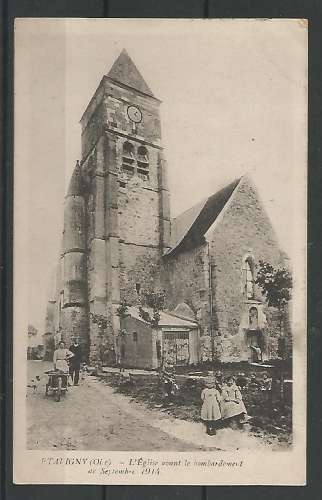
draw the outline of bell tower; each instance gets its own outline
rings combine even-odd
[[[81,118],[82,134],[82,155],[81,166],[86,185],[86,221],[88,295],[90,322],[90,357],[95,360],[102,336],[98,326],[91,319],[98,315],[106,316],[108,323],[107,330],[117,336],[119,329],[119,320],[116,311],[123,299],[133,304],[139,300],[140,289],[158,287],[162,255],[170,247],[170,219],[169,196],[166,178],[166,165],[161,144],[161,130],[159,110],[160,100],[155,97],[128,54],[123,50],[108,73],[102,79],[94,95]]]

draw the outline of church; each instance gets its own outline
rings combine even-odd
[[[264,360],[276,356],[278,339],[275,311],[268,308],[256,283],[256,270],[259,260],[267,261],[277,267],[285,267],[285,255],[279,247],[273,227],[251,179],[246,176],[232,180],[228,185],[175,218],[171,217],[166,158],[161,140],[160,101],[152,92],[127,52],[123,50],[107,74],[102,79],[81,118],[81,160],[76,164],[65,199],[62,244],[55,282],[48,303],[44,339],[49,351],[60,338],[68,342],[76,336],[82,344],[86,359],[93,364],[99,359],[110,338],[116,359],[122,358],[125,365],[137,367],[156,368],[168,357],[174,364],[194,364],[215,359],[223,362]],[[165,305],[157,325],[151,325],[140,313],[143,290],[164,290]],[[125,303],[126,314],[119,315],[120,305]],[[102,318],[106,320],[102,328]]]

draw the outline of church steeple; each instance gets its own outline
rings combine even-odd
[[[115,81],[137,90],[154,98],[154,96],[151,90],[145,81],[137,68],[125,49],[123,49],[119,56],[115,61],[107,75],[110,78]]]

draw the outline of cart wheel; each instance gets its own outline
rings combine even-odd
[[[61,388],[62,382],[60,376],[58,379],[58,385],[56,393],[56,402],[59,402],[61,397]]]
[[[48,386],[49,388],[48,382],[46,385],[45,396],[48,396]]]

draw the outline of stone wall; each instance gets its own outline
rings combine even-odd
[[[119,262],[120,290],[121,297],[133,304],[137,302],[136,284],[140,285],[141,289],[152,289],[158,287],[161,250],[160,252],[160,227],[159,206],[157,150],[150,148],[149,152],[150,164],[150,181],[144,181],[135,175],[127,181],[126,188],[119,188],[118,203]]]
[[[82,157],[84,160],[91,151],[93,147],[101,136],[103,132],[104,128],[104,124],[106,124],[106,108],[104,105],[103,101],[98,104],[85,128],[83,129],[82,136]]]
[[[90,151],[82,166],[83,174],[87,179],[86,206],[86,235],[87,257],[87,285],[88,301],[87,310],[88,318],[90,362],[94,364],[100,357],[100,347],[106,340],[106,336],[112,334],[111,310],[108,299],[109,284],[109,250],[108,229],[106,224],[108,211],[107,194],[107,169],[108,165],[106,155],[108,150],[107,145],[107,139],[103,133],[98,139]],[[108,326],[104,332],[94,319],[98,314],[108,321]],[[98,116],[94,113],[91,119],[96,120]],[[90,121],[86,127],[92,126]],[[86,141],[86,135],[81,138]]]
[[[160,156],[160,132],[159,101],[117,84],[108,78],[104,77],[82,118],[82,173],[87,182],[86,203],[86,228],[88,288],[88,301],[91,360],[98,356],[99,346],[103,341],[102,334],[92,319],[92,315],[99,314],[105,316],[108,321],[107,335],[113,334],[117,336],[120,328],[119,320],[115,312],[121,300],[125,299],[130,303],[137,303],[138,299],[136,284],[140,284],[141,290],[156,287],[159,282],[160,258],[161,254],[160,243],[169,239],[160,233],[170,230],[167,226],[168,214],[163,218],[163,210],[168,211],[168,192],[164,183],[166,163]],[[129,174],[123,167],[124,143],[131,143],[134,152],[133,175]],[[138,159],[139,147],[145,146],[148,159],[148,175],[141,174]],[[130,104],[138,105],[142,113],[142,121],[135,125],[129,119],[127,110]]]
[[[173,309],[178,303],[186,302],[195,313],[201,328],[201,360],[212,359],[213,349],[215,358],[225,361],[249,360],[249,349],[245,342],[245,331],[241,324],[242,318],[247,315],[250,307],[254,305],[267,316],[267,326],[263,335],[266,357],[276,357],[279,333],[279,322],[276,311],[267,308],[259,287],[255,286],[254,291],[253,304],[249,303],[244,291],[242,270],[244,257],[251,256],[254,261],[254,280],[259,260],[269,261],[274,267],[285,266],[284,257],[279,247],[273,228],[254,187],[247,178],[243,178],[227,205],[207,233],[206,238],[209,243],[210,263],[208,259],[208,242],[189,249],[185,248],[169,257],[163,257],[162,286],[166,289],[168,308]],[[286,317],[285,330],[287,337],[287,349],[290,354],[291,338],[289,323]],[[212,293],[212,315],[210,314],[209,293]],[[209,277],[211,265],[211,292],[209,292]],[[215,339],[212,346],[211,331]]]
[[[74,306],[62,309],[61,314],[61,340],[65,342],[67,349],[71,344],[72,338],[77,336],[82,347],[82,351],[85,360],[88,353],[88,317],[87,312],[85,307]]]
[[[209,334],[210,313],[209,304],[209,271],[208,250],[207,243],[188,250],[185,250],[173,256],[163,258],[163,267],[161,275],[161,284],[166,292],[166,302],[169,310],[174,310],[177,305],[183,302],[187,303],[194,312],[200,326],[200,335]]]
[[[127,317],[121,320],[121,327],[127,332],[121,341],[124,343],[125,355],[124,364],[129,367],[146,368],[153,368],[153,356],[152,343],[153,339],[151,326],[143,322],[131,317]]]
[[[146,189],[141,183],[145,182],[138,179],[133,179],[128,184],[126,189],[119,193],[118,204],[119,235],[120,241],[126,244],[131,244],[150,247],[158,247],[160,239],[159,214],[159,206],[158,193],[154,191]]]
[[[139,107],[142,113],[142,121],[136,125],[136,136],[144,138],[145,141],[156,143],[161,139],[161,132],[160,120],[158,112],[159,101],[150,97],[141,95],[134,90],[128,88],[124,88],[114,83],[107,78],[104,81],[105,93],[104,103],[106,107],[106,113],[108,124],[115,125],[115,128],[130,135],[133,135],[133,126],[127,114],[127,109],[130,104],[134,104]]]
[[[247,178],[243,178],[225,209],[219,221],[215,222],[215,226],[209,233],[212,264],[215,334],[217,338],[218,356],[221,357],[224,350],[223,344],[227,344],[227,350],[230,342],[230,337],[240,333],[240,324],[242,315],[245,310],[246,297],[243,293],[242,266],[243,258],[248,254],[252,255],[255,264],[254,277],[256,279],[256,271],[259,260],[269,261],[275,267],[284,265],[283,256],[281,252],[273,229],[269,219],[260,201],[255,188]],[[271,355],[276,355],[276,341],[278,326],[276,320],[276,315],[266,309],[268,321],[269,343],[268,349]],[[263,302],[263,297],[259,288],[255,286],[254,299]],[[234,360],[240,355],[236,346],[231,355]]]
[[[85,201],[82,195],[80,176],[77,165],[70,182],[68,193],[65,199],[64,212],[64,221],[63,240],[61,258],[60,286],[57,292],[56,304],[59,320],[55,330],[56,342],[61,335],[61,339],[66,342],[68,348],[73,336],[77,336],[84,347],[85,353],[88,348],[88,320],[86,311],[87,301],[86,236],[86,228]]]
[[[82,128],[82,155],[83,159],[87,157],[93,147],[106,128],[113,130],[117,133],[133,136],[133,124],[129,118],[127,112],[128,106],[134,104],[140,108],[142,114],[142,118],[141,122],[135,125],[135,134],[138,140],[155,144],[159,144],[161,137],[161,130],[159,112],[159,101],[151,97],[141,95],[134,90],[129,88],[125,88],[112,82],[108,77],[104,77],[99,86],[90,104],[84,114],[81,120]]]
[[[139,297],[136,290],[136,285],[139,284],[141,296],[144,290],[154,290],[160,287],[160,253],[158,248],[151,248],[132,245],[120,244],[120,290],[121,300],[126,300],[129,304],[134,305],[138,303]]]
[[[76,252],[69,252],[64,255],[64,305],[73,304],[85,304],[87,299],[86,285],[86,257],[84,253]]]

